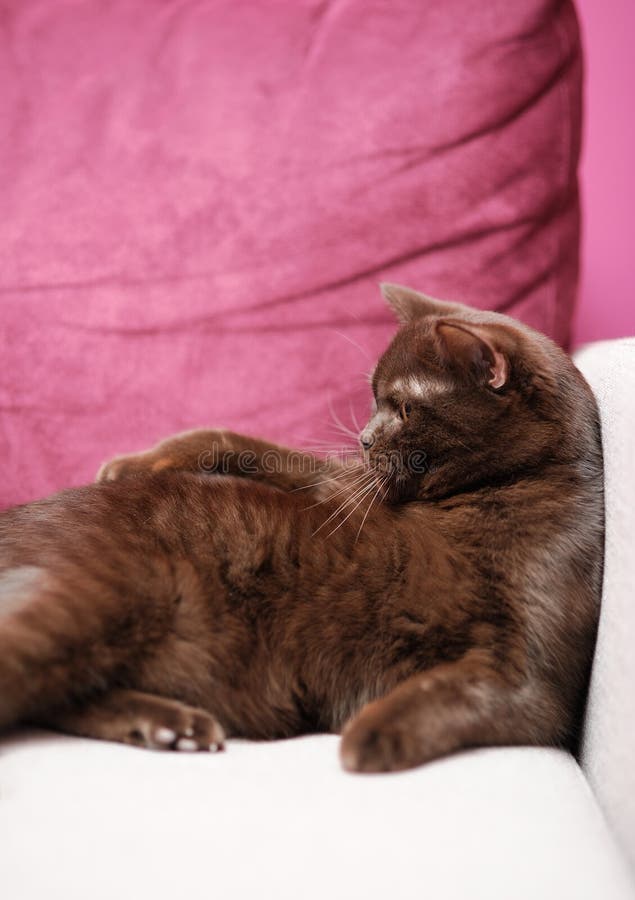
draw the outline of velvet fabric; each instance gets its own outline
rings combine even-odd
[[[612,0],[609,8],[596,0],[575,0],[581,28],[585,76],[583,147],[580,171],[583,222],[581,252],[582,262],[581,282],[573,332],[573,344],[635,335],[635,305],[633,301],[633,285],[635,281],[635,258],[633,252],[633,235],[635,227],[635,118],[633,114],[635,81],[635,55],[632,50],[635,31],[635,3],[631,0]]]
[[[580,127],[580,50],[575,16],[568,0],[390,0],[206,0],[5,0],[0,11],[0,356],[0,505],[19,502],[91,479],[100,462],[116,453],[141,449],[172,432],[199,426],[224,426],[311,448],[341,444],[338,419],[354,432],[366,415],[369,395],[365,375],[395,327],[376,290],[379,280],[405,283],[434,295],[510,312],[567,344],[577,275],[578,217],[576,174]]]

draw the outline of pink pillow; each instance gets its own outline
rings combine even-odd
[[[377,292],[379,280],[404,283],[438,296],[510,312],[567,344],[577,275],[578,215],[576,172],[580,131],[580,44],[572,5],[558,0],[468,0],[322,3],[317,0],[180,0],[57,0],[7,0],[0,38],[1,303],[0,451],[3,467],[0,504],[16,503],[91,479],[100,462],[113,454],[146,447],[168,433],[203,425],[225,426],[315,448],[341,442],[331,411],[354,431],[368,408],[366,373],[395,327]]]

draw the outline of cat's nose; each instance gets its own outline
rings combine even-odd
[[[365,431],[361,433],[359,440],[364,450],[369,450],[372,446],[375,440],[374,436],[371,432]]]

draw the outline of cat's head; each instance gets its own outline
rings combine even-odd
[[[599,443],[596,405],[590,389],[568,356],[545,336],[507,316],[440,301],[401,286],[384,284],[381,289],[402,325],[372,374],[373,412],[359,439],[369,464],[386,476],[386,488],[392,500],[444,496],[473,485],[497,483],[524,472],[538,471],[546,465],[598,460]]]

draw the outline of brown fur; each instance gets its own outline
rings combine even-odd
[[[601,454],[597,410],[589,388],[568,358],[546,338],[503,316],[441,303],[392,285],[383,290],[404,324],[373,372],[376,411],[363,432],[364,461],[353,467],[222,431],[198,431],[171,438],[144,454],[118,458],[102,468],[97,483],[8,511],[0,516],[0,728],[32,721],[75,733],[159,748],[216,749],[226,734],[269,739],[314,731],[343,732],[341,762],[352,771],[403,769],[469,746],[496,744],[574,744],[593,652],[600,594],[603,520]]]

